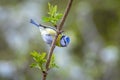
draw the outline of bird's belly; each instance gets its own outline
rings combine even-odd
[[[42,35],[43,40],[48,44],[52,44],[53,37],[52,36],[48,34],[43,34],[45,35]]]

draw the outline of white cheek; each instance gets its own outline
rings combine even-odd
[[[61,45],[64,46],[66,45],[63,39],[61,39]]]

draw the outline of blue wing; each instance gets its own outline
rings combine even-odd
[[[51,35],[45,34],[46,35],[42,35],[43,39],[46,43],[51,45],[53,40],[53,37]]]

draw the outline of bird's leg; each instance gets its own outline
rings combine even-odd
[[[60,32],[60,34],[64,32],[62,29]]]
[[[61,31],[57,30],[57,33],[60,34],[64,32],[63,30],[59,30]]]

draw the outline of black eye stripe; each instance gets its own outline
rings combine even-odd
[[[64,38],[66,36],[62,36],[60,40],[60,42],[63,38],[63,42],[64,40],[65,45],[61,45],[64,47],[65,47],[66,44],[66,42]]]
[[[64,36],[62,37],[65,44],[66,46],[66,41],[64,37],[66,36]]]
[[[66,42],[64,38],[63,38],[65,45],[66,43]]]

